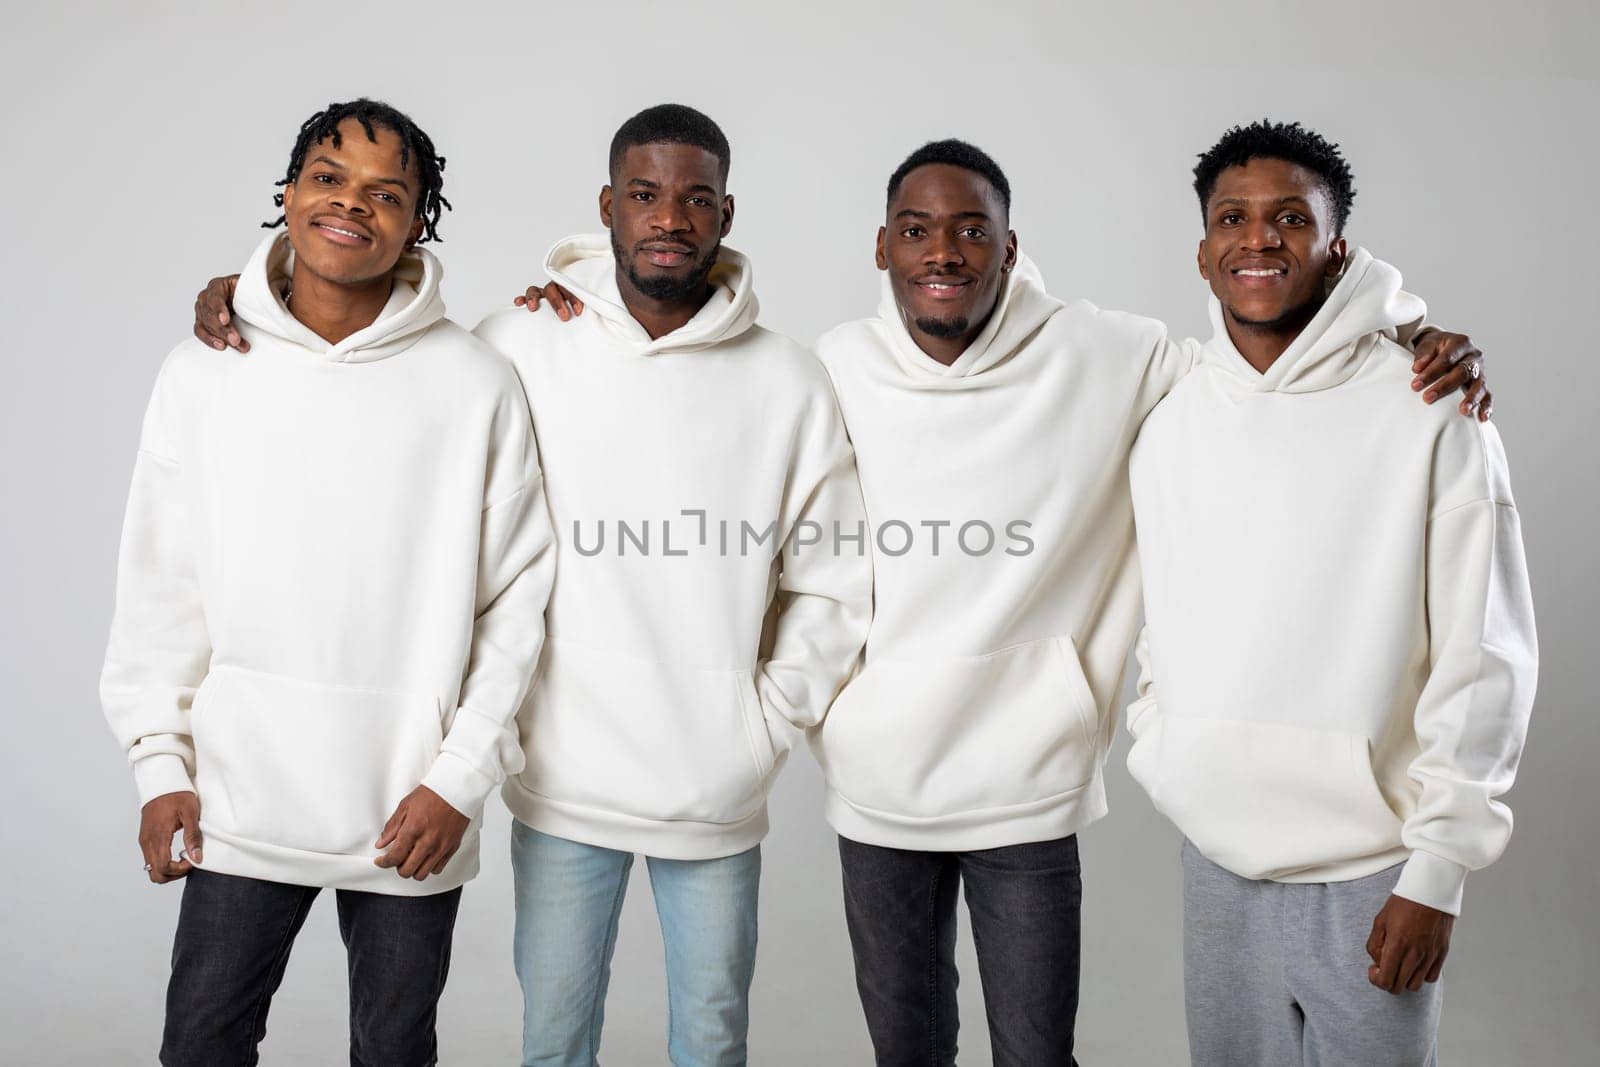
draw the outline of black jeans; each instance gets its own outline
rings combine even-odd
[[[958,1030],[955,953],[957,886],[964,882],[984,996],[994,1064],[1039,1067],[1074,1064],[1073,1047],[1079,986],[1081,882],[1076,836],[979,851],[947,853],[908,851],[868,845],[840,838],[845,906],[855,962],[857,983],[878,1065],[885,1067],[946,1067],[955,1063]]]
[[[174,948],[160,1063],[167,1067],[245,1067],[256,1064],[271,998],[280,985],[293,943],[320,889],[195,870],[186,878]],[[436,1009],[447,975],[453,930],[461,895],[460,887],[437,895],[408,897],[344,890],[336,892],[340,929],[347,951],[350,1010],[350,1061],[353,1067],[431,1067],[437,1062]]]

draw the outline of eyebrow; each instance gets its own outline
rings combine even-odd
[[[632,178],[627,184],[631,186],[640,186],[651,189],[660,189],[661,185],[656,182],[642,178]],[[703,184],[694,184],[687,189],[691,192],[702,192],[716,195],[717,191],[714,187]]]
[[[894,215],[896,219],[905,217],[917,219],[930,219],[934,217],[934,213],[912,209],[904,209]],[[989,217],[986,213],[975,211],[953,212],[949,217],[953,219],[975,219],[988,221]]]
[[[1279,206],[1293,204],[1309,206],[1309,201],[1305,198],[1298,195],[1282,197],[1273,202],[1275,206]],[[1214,206],[1231,205],[1246,206],[1251,202],[1244,197],[1227,197],[1214,200]]]
[[[307,166],[317,163],[321,163],[341,171],[347,171],[349,167],[325,155],[319,155],[308,161]],[[395,185],[410,192],[410,185],[405,179],[390,177],[374,179],[379,183]]]

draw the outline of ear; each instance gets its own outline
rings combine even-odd
[[[1337,277],[1342,273],[1348,257],[1346,240],[1341,236],[1330,245],[1328,258],[1325,270],[1326,276],[1332,278]]]
[[[613,224],[613,193],[611,185],[607,184],[602,187],[599,196],[599,208],[601,220],[605,228],[611,229]]]
[[[283,201],[281,207],[287,211],[292,201],[294,192],[297,183],[291,182],[281,187],[281,194]]]
[[[1003,261],[1001,267],[1002,273],[1009,274],[1015,267],[1018,257],[1018,241],[1015,231],[1008,231]]]
[[[886,240],[887,234],[886,227],[880,226],[877,232],[875,244],[875,257],[876,265],[879,270],[887,270],[889,265],[886,253]]]
[[[1203,240],[1198,244],[1196,261],[1201,278],[1209,282],[1211,278],[1205,254],[1205,241]]]
[[[721,213],[722,220],[720,232],[720,237],[727,237],[731,230],[733,223],[735,207],[733,195],[724,195]]]
[[[415,218],[411,227],[405,245],[406,249],[409,250],[415,246],[424,233],[424,221],[420,218]]]

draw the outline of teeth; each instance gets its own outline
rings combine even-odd
[[[347,230],[322,223],[322,228],[341,234],[358,239],[363,237],[363,235]]]
[[[1268,277],[1279,276],[1285,272],[1280,269],[1272,269],[1268,270],[1256,269],[1242,269],[1237,272],[1240,276],[1253,277]]]

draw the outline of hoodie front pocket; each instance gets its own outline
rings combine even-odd
[[[1155,804],[1208,859],[1246,878],[1283,878],[1319,865],[1376,855],[1400,846],[1400,820],[1382,796],[1371,769],[1368,741],[1363,735],[1273,723],[1166,715],[1158,712],[1152,725],[1145,729],[1129,758],[1130,769],[1150,793]]]
[[[654,821],[738,822],[756,812],[765,800],[765,781],[775,765],[775,754],[749,670],[702,669],[641,659],[560,640],[546,640],[542,671],[523,727],[528,759],[520,780],[529,790],[554,800]]]
[[[835,703],[818,734],[817,749],[832,789],[855,805],[905,816],[927,818],[1040,801],[1081,788],[1092,780],[1098,763],[1095,701],[1070,638],[1063,636],[1026,643],[983,656],[930,659],[871,659]]]
[[[442,742],[442,725],[437,698],[382,690],[331,686],[229,666],[214,667],[198,694],[192,727],[196,746],[196,785],[205,822],[230,835],[295,850],[344,855],[368,855],[397,804],[419,784],[437,756]]]

